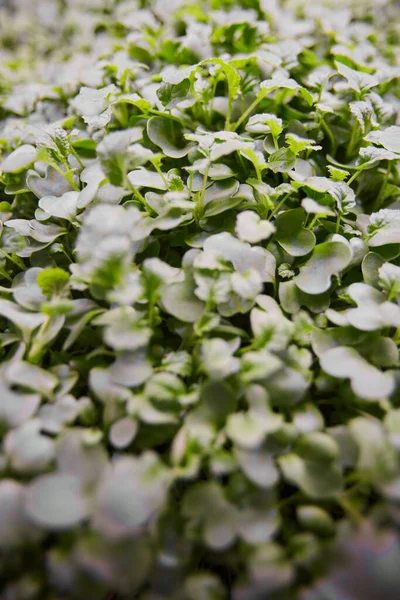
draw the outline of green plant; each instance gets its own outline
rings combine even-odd
[[[0,356],[1,477],[0,482],[0,576],[6,599],[104,599],[115,593],[124,598],[185,600],[335,598],[345,593],[368,600],[377,589],[398,590],[398,543],[393,534],[375,530],[398,526],[400,423],[400,211],[396,208],[400,193],[400,46],[395,7],[391,2],[228,0],[201,1],[35,0],[0,4]],[[335,564],[335,552],[344,548],[352,555],[364,541],[368,557],[385,550],[390,565],[384,573],[377,558],[372,586],[346,587]]]

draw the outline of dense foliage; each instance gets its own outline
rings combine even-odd
[[[400,523],[400,211],[395,208],[400,196],[400,11],[390,1],[230,0],[4,0],[0,4],[0,355],[1,478],[0,483],[0,574],[4,600],[137,598],[151,600],[357,599],[398,598],[400,548],[394,532]]]

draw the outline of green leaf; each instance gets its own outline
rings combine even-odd
[[[296,161],[296,155],[289,149],[285,148],[281,148],[275,152],[270,155],[268,163],[269,168],[275,173],[286,173],[291,170],[294,166]]]
[[[395,153],[400,154],[400,144],[399,140],[400,128],[399,126],[392,126],[382,131],[375,131],[368,135],[365,139],[372,141],[381,145],[387,150]]]
[[[398,472],[398,459],[396,451],[390,443],[389,439],[381,424],[371,419],[364,417],[359,417],[350,421],[349,426],[350,432],[358,447],[358,457],[357,466],[362,477],[370,481],[375,484],[382,484],[386,483],[396,476]]]
[[[33,146],[28,144],[24,144],[12,152],[5,160],[0,163],[0,170],[4,173],[19,173],[27,169],[36,159],[37,154],[37,150]]]
[[[176,121],[171,119],[154,116],[147,121],[147,133],[151,141],[156,145],[160,147],[165,155],[174,158],[181,158],[187,155],[190,149],[190,146],[186,144],[182,134],[182,129]]]
[[[268,221],[260,219],[256,212],[250,211],[244,211],[240,213],[239,212],[236,223],[236,233],[241,240],[247,242],[256,243],[271,236],[275,231],[275,226]]]
[[[310,259],[300,269],[300,273],[293,280],[299,289],[307,294],[314,295],[322,294],[330,288],[332,275],[338,276],[348,265],[352,257],[352,252],[350,248],[347,244],[337,241],[330,241],[316,246]]]
[[[50,474],[41,476],[35,480],[27,487],[24,505],[27,515],[32,521],[35,524],[46,529],[54,531],[60,531],[72,528],[85,519],[89,512],[89,504],[88,500],[85,496],[80,482],[76,477],[65,474]]]
[[[304,459],[293,453],[279,457],[278,463],[286,479],[299,487],[302,492],[311,498],[322,499],[326,499],[334,497],[342,491],[343,484],[339,468],[330,462],[308,459]]]
[[[320,359],[321,366],[324,371],[333,377],[345,379],[350,379],[352,391],[361,398],[367,400],[375,400],[388,397],[393,393],[395,386],[394,376],[390,372],[384,373],[370,364],[353,348],[340,346],[323,353]]]
[[[380,84],[379,80],[376,76],[360,71],[351,68],[347,66],[341,62],[335,62],[338,73],[344,77],[348,82],[349,87],[356,92],[360,93],[368,90]]]
[[[310,253],[313,249],[316,242],[314,233],[304,227],[306,216],[305,211],[301,208],[288,210],[278,215],[275,221],[276,231],[275,238],[288,254],[295,257],[302,256]]]
[[[51,298],[52,296],[59,295],[63,292],[66,287],[69,280],[69,274],[62,269],[58,268],[48,268],[38,273],[36,280],[38,286],[39,286],[42,292],[47,298]]]

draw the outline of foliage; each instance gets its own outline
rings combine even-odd
[[[392,529],[399,525],[400,477],[400,209],[400,43],[397,8],[389,0],[337,1],[281,0],[14,0],[0,3],[0,422],[0,577],[5,599],[30,600],[133,598],[148,600],[222,600],[364,598],[388,597],[399,588],[398,563],[400,550]],[[345,576],[336,556],[357,557],[361,546],[368,566],[357,560],[353,578]]]

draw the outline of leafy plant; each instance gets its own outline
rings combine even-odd
[[[398,8],[391,0],[367,1],[170,0],[13,0],[0,3],[0,470],[0,581],[5,598],[31,600],[129,598],[179,600],[375,598],[398,589],[398,538],[400,487],[400,174],[400,114]],[[355,576],[349,578],[339,556],[347,556]]]

